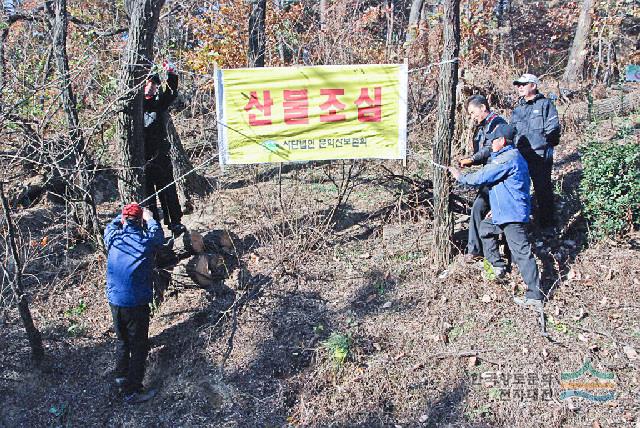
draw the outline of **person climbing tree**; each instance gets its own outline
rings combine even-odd
[[[157,194],[163,214],[163,220],[175,237],[179,235],[186,230],[181,223],[182,213],[173,176],[173,169],[169,153],[170,147],[162,117],[176,98],[178,89],[178,78],[174,64],[164,60],[163,67],[167,74],[167,88],[162,90],[160,76],[154,73],[148,77],[145,87],[144,107],[144,149],[146,162],[144,167],[145,177],[145,198],[149,199],[147,205],[152,212],[155,220],[159,222],[160,218],[155,195]]]

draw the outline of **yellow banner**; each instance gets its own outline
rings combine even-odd
[[[375,158],[382,159],[406,159],[407,77],[407,65],[347,65],[216,70],[216,93],[220,163],[225,164],[243,164],[318,160]]]

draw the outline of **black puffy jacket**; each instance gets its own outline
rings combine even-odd
[[[165,127],[161,116],[170,106],[177,97],[178,83],[178,76],[172,73],[168,73],[167,80],[167,90],[159,89],[158,94],[154,97],[150,99],[145,98],[143,103],[144,117],[145,152],[147,160],[151,159],[159,152],[164,153],[168,153],[169,147],[166,137]]]
[[[477,124],[473,139],[474,153],[471,157],[471,159],[474,165],[483,165],[490,161],[492,150],[491,140],[487,140],[486,136],[494,131],[499,124],[507,124],[506,120],[500,116],[492,112],[490,112],[484,120]]]
[[[558,145],[561,132],[558,114],[555,106],[552,101],[548,99],[542,94],[538,93],[533,99],[528,101],[523,98],[519,99],[518,104],[513,111],[511,119],[511,125],[516,129],[516,145],[519,149],[524,150],[531,149],[542,155],[547,147]]]

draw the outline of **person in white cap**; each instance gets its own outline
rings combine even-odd
[[[513,82],[520,97],[511,117],[511,124],[516,131],[516,146],[527,161],[536,197],[536,204],[534,213],[535,219],[539,226],[543,228],[548,228],[554,226],[554,212],[553,189],[551,178],[554,147],[559,143],[561,132],[557,110],[553,102],[538,91],[539,80],[534,74],[524,74]]]

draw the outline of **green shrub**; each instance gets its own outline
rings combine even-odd
[[[634,143],[632,138],[625,145],[615,141],[602,143],[597,141],[589,142],[580,149],[583,167],[583,177],[580,186],[580,192],[586,219],[590,222],[593,237],[598,238],[606,236],[619,236],[624,234],[640,224],[640,144]]]
[[[333,332],[325,342],[323,342],[323,346],[328,350],[335,364],[339,367],[345,362],[349,354],[351,343],[351,339],[348,335],[338,332]]]

